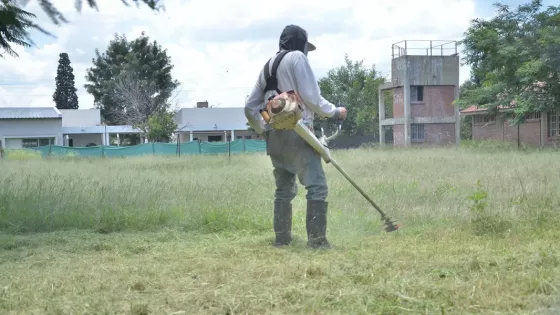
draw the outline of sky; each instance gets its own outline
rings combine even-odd
[[[52,0],[54,4],[71,23],[55,26],[38,6],[38,0],[29,0],[25,9],[36,14],[38,24],[55,34],[56,39],[36,32],[31,35],[37,47],[27,48],[13,45],[13,49],[20,55],[18,59],[7,55],[0,59],[0,106],[26,107],[31,106],[55,106],[52,97],[55,87],[55,77],[60,52],[68,52],[74,72],[80,109],[94,108],[93,97],[84,89],[86,69],[91,67],[96,48],[102,53],[115,33],[124,34],[131,40],[143,32],[166,49],[174,66],[172,74],[181,84],[174,96],[173,103],[180,107],[194,107],[197,101],[208,101],[211,106],[226,107],[241,107],[253,87],[264,64],[278,49],[278,38],[285,25],[298,24],[308,31],[310,41],[317,46],[317,50],[309,53],[308,57],[318,79],[326,75],[328,70],[343,65],[345,53],[353,60],[363,60],[367,66],[375,65],[376,70],[387,76],[390,72],[392,44],[405,40],[461,40],[472,18],[490,18],[495,13],[490,0],[369,0],[330,1],[326,0],[283,0],[281,4],[257,0],[164,0],[165,10],[159,13],[149,10],[146,5],[126,7],[120,0],[98,0],[99,11],[90,8],[84,3],[81,13],[77,12],[73,0]],[[460,83],[468,79],[470,68],[463,65],[460,70]],[[501,1],[516,6],[523,0]]]

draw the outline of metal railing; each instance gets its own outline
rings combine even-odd
[[[457,41],[453,40],[404,40],[399,42],[392,44],[392,59],[404,56],[450,56],[458,54],[457,45],[458,47]]]

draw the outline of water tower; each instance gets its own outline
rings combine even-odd
[[[394,146],[409,146],[413,144],[444,145],[454,143],[459,145],[460,139],[460,123],[459,108],[451,104],[459,95],[459,74],[460,62],[458,54],[456,41],[426,40],[406,40],[392,45],[391,81],[380,86],[379,93],[380,142],[384,143],[387,126],[392,126]],[[384,94],[385,90],[393,90],[393,115],[389,118],[385,117]]]

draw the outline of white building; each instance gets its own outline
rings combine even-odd
[[[86,146],[109,145],[109,140],[111,135],[130,134],[139,134],[140,131],[129,126],[102,126],[99,109],[75,109],[59,110],[55,107],[0,107],[0,146],[7,148],[26,148],[49,145],[85,147]]]
[[[101,122],[100,109],[72,109],[60,110],[55,107],[0,107],[0,146],[7,148],[27,148],[48,145],[79,147],[116,144],[120,145],[120,136],[126,134],[134,134],[138,135],[142,132],[128,125],[114,126],[104,126]],[[181,142],[196,141],[223,141],[241,139],[261,139],[256,133],[249,130],[243,107],[226,107],[222,108],[210,107],[198,107],[196,108],[183,108],[178,111],[175,117]],[[144,143],[144,139],[140,138],[140,143]]]
[[[6,107],[8,108],[0,108],[0,136],[1,146],[7,148],[12,148],[33,147],[53,144],[58,145],[62,145],[63,140],[62,121],[62,113],[53,107],[41,108],[24,107],[24,108]]]
[[[240,139],[261,139],[256,132],[248,130],[247,120],[244,113],[244,107],[198,107],[194,108],[181,108],[177,113],[175,117],[175,121],[178,126],[178,132],[181,142],[195,141],[212,142],[217,142]]]

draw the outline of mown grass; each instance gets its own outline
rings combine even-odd
[[[328,233],[333,249],[315,252],[305,247],[305,210],[304,187],[294,202],[294,244],[284,249],[271,248],[274,183],[269,160],[264,155],[204,156],[97,159],[5,160],[0,163],[0,314],[441,314],[554,314],[560,312],[560,232],[559,153],[504,148],[491,150],[470,147],[466,149],[365,149],[334,152],[336,159],[389,215],[403,225],[401,232],[384,234],[378,214],[333,167],[326,165],[330,187]]]

